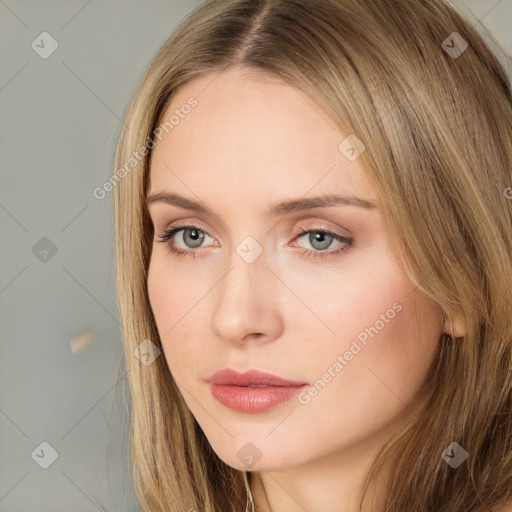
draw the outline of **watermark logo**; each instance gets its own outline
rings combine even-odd
[[[44,441],[35,448],[31,454],[31,456],[33,459],[41,468],[46,469],[54,463],[58,457],[58,453],[48,442]]]
[[[262,457],[262,453],[252,442],[248,442],[238,451],[237,455],[238,459],[249,469],[253,467]]]
[[[43,59],[49,58],[57,49],[59,45],[57,41],[47,32],[42,32],[32,41],[31,46],[34,51]]]
[[[237,246],[236,250],[237,254],[249,264],[253,262],[260,256],[263,251],[263,249],[259,243],[252,236],[248,236]]]
[[[354,161],[364,152],[366,148],[363,142],[354,134],[351,134],[347,137],[339,144],[338,149],[349,161]]]
[[[32,252],[42,263],[46,263],[55,256],[58,251],[57,247],[50,239],[46,237],[42,237],[32,248]]]
[[[441,45],[444,51],[454,59],[458,58],[468,47],[467,41],[460,36],[457,32],[453,32],[445,39]]]
[[[154,362],[156,358],[160,355],[161,351],[156,345],[152,343],[150,339],[145,339],[134,349],[134,354],[144,365],[148,366]]]
[[[456,442],[452,442],[448,447],[442,454],[441,456],[452,468],[457,469],[468,457],[468,453]]]

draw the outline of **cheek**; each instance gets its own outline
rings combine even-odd
[[[153,258],[148,269],[148,276],[147,285],[149,301],[155,320],[160,339],[164,353],[170,367],[172,362],[174,366],[175,357],[169,358],[169,349],[171,342],[179,328],[179,323],[177,323],[177,314],[180,306],[178,289],[177,284],[170,276],[158,259]]]
[[[304,313],[304,309],[298,304],[287,306],[287,313],[295,325],[296,330],[304,333],[300,339],[318,340],[316,344],[304,343],[303,347],[313,359],[324,358],[326,354],[343,354],[355,339],[363,347],[369,346],[372,339],[382,338],[387,334],[393,333],[398,341],[403,319],[408,313],[403,310],[415,287],[392,262],[376,251],[372,259],[357,256],[357,262],[348,261],[346,267],[330,272],[328,276],[319,276],[313,279],[309,275],[294,276],[288,274],[286,282],[291,282],[296,295],[302,297],[316,317]]]
[[[371,415],[398,407],[412,400],[422,383],[435,354],[442,331],[442,315],[439,306],[415,287],[400,267],[383,251],[378,253],[374,261],[359,261],[360,266],[353,266],[350,272],[333,273],[328,286],[315,285],[309,304],[331,333],[318,322],[309,322],[295,314],[297,322],[296,330],[301,333],[301,339],[316,339],[316,343],[303,343],[300,359],[308,362],[305,375],[311,383],[318,382],[318,405],[323,401],[325,408],[335,401],[344,403],[350,411],[362,419],[366,413]]]
[[[161,342],[165,342],[165,338],[170,337],[179,326],[180,317],[185,321],[186,312],[192,307],[197,286],[197,281],[191,282],[190,276],[186,276],[184,272],[177,271],[171,255],[160,254],[161,250],[151,258],[148,272],[147,287],[149,300],[160,335],[165,335]],[[199,293],[196,301],[200,300]]]
[[[197,323],[193,321],[195,315],[201,306],[200,301],[205,292],[190,283],[190,278],[181,273],[173,271],[168,260],[160,255],[151,260],[148,271],[147,287],[149,300],[156,324],[165,357],[172,374],[180,381],[180,372],[196,367],[201,358],[200,336],[198,334]]]
[[[307,360],[314,362],[315,370],[311,372],[312,381],[329,379],[329,372],[335,376],[324,392],[321,383],[315,387],[319,388],[317,408],[329,408],[334,403],[340,404],[339,416],[341,421],[347,421],[357,430],[366,425],[383,425],[406,408],[408,403],[413,410],[417,395],[437,350],[442,330],[441,313],[439,307],[415,288],[406,278],[402,279],[401,274],[389,275],[389,282],[373,281],[372,293],[346,296],[346,308],[332,313],[331,322],[337,334],[330,343],[324,345],[324,350],[313,351],[307,355]]]

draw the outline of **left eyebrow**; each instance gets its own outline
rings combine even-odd
[[[293,212],[316,208],[323,208],[333,206],[353,206],[368,209],[379,208],[376,204],[366,199],[362,199],[355,196],[347,196],[332,194],[328,195],[325,195],[282,202],[272,207],[270,211],[270,216],[276,216],[285,215]]]
[[[293,212],[306,210],[316,208],[324,208],[332,206],[350,206],[368,209],[379,208],[376,204],[366,199],[359,198],[355,196],[347,196],[331,194],[307,198],[288,200],[277,204],[271,207],[269,214],[271,216],[279,216],[288,214]],[[203,203],[194,201],[177,194],[164,192],[157,193],[148,195],[147,202],[149,204],[160,202],[205,214],[205,215],[214,216],[213,211]]]

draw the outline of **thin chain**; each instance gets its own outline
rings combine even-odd
[[[246,512],[258,512],[258,511],[255,505],[250,487],[247,476],[247,472],[243,471],[244,482],[246,487],[247,493],[247,499]],[[268,507],[268,509],[272,512],[272,508],[271,508],[265,488],[262,483],[263,490]],[[250,504],[250,509],[249,507]]]
[[[247,503],[246,507],[245,512],[255,512],[255,507],[252,494],[248,480],[247,473],[246,471],[242,471],[244,482],[246,488],[247,498]],[[250,504],[250,509],[249,507]]]

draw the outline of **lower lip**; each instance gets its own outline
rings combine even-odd
[[[309,385],[282,387],[275,386],[255,387],[244,387],[229,385],[210,384],[210,388],[213,395],[218,401],[227,407],[238,412],[251,413],[257,413],[262,412],[285,402],[291,399],[297,395]]]

